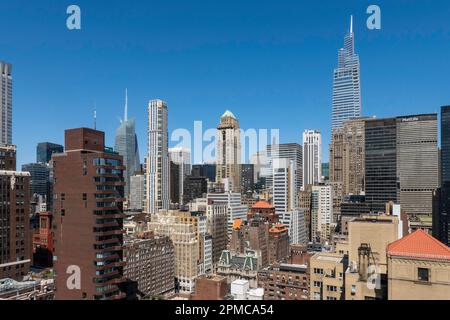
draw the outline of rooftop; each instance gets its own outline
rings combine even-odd
[[[236,119],[235,115],[231,112],[232,111],[227,110],[226,111],[222,116],[221,118],[230,117],[234,119]]]
[[[389,245],[387,249],[388,255],[393,256],[428,259],[443,260],[450,261],[450,248],[433,237],[421,229]]]
[[[252,208],[253,209],[272,209],[275,207],[268,202],[266,201],[259,201],[253,205]]]

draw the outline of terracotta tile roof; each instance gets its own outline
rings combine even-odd
[[[268,202],[264,201],[259,201],[251,207],[253,208],[251,209],[272,209],[275,207],[273,206]]]
[[[450,261],[450,248],[422,230],[419,230],[393,243],[388,246],[387,251],[388,255],[395,256],[441,260],[446,260]]]

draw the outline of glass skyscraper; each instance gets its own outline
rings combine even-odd
[[[355,52],[353,26],[353,17],[351,17],[350,29],[349,33],[345,36],[344,43],[344,47],[339,50],[338,59],[338,66],[334,71],[333,95],[332,116],[332,128],[337,129],[342,127],[344,121],[361,116],[361,99],[360,76],[360,66],[359,57]]]
[[[137,136],[135,132],[135,119],[128,119],[128,98],[126,97],[125,111],[124,115],[124,119],[119,127],[116,131],[115,144],[115,151],[119,153],[123,157],[123,161],[127,169],[124,172],[124,178],[126,182],[125,190],[125,194],[127,198],[129,198],[130,182],[130,177],[136,173],[141,171],[140,168],[140,163]]]
[[[37,154],[36,159],[37,163],[42,163],[46,164],[50,162],[51,159],[53,154],[62,153],[64,152],[64,147],[61,145],[48,142],[41,142],[43,143],[39,143],[36,150]]]

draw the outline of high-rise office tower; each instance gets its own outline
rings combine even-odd
[[[217,176],[216,181],[222,183],[224,179],[228,179],[228,183],[231,183],[234,192],[240,192],[241,182],[240,183],[241,175],[240,167],[241,161],[241,139],[239,122],[232,112],[226,111],[222,116],[220,122],[217,128],[217,155],[216,164]]]
[[[434,190],[438,188],[438,131],[437,114],[426,114],[424,115],[416,115],[401,117],[397,117],[397,172],[398,200],[402,207],[410,216],[421,215],[432,215],[432,203]]]
[[[104,139],[104,133],[93,129],[82,128],[65,131],[65,153],[54,155],[52,159],[54,166],[54,192],[55,252],[54,256],[57,288],[55,299],[60,300],[95,300],[122,299],[125,295],[118,289],[122,281],[124,264],[123,259],[123,217],[124,185],[123,172],[124,168],[122,156],[105,150]]]
[[[129,199],[130,187],[130,177],[136,173],[140,171],[140,161],[138,143],[137,136],[135,130],[135,119],[128,119],[128,95],[126,91],[124,118],[119,127],[116,131],[115,142],[115,151],[119,153],[123,157],[126,168],[124,175],[125,180],[126,184],[125,189],[125,196]]]
[[[335,183],[343,183],[343,167],[344,145],[344,129],[336,129],[332,132],[332,136],[330,146],[330,150],[329,177],[330,182]]]
[[[374,119],[365,121],[365,179],[366,201],[371,203],[371,208],[375,211],[384,212],[386,203],[390,201],[397,202],[397,133],[396,118],[388,118],[384,119]]]
[[[12,65],[6,62],[0,61],[0,98],[1,96],[0,105],[0,125],[1,129],[0,136],[0,144],[5,144],[12,145],[12,95],[13,91],[12,84]]]
[[[441,166],[441,170],[442,178],[441,176],[442,185],[446,184],[450,184],[450,106],[444,106],[441,110]]]
[[[44,196],[48,200],[50,200],[51,194],[50,168],[47,164],[43,163],[34,163],[32,164],[28,164],[22,165],[22,171],[28,172],[31,174],[30,181],[30,196],[39,195]]]
[[[311,234],[313,242],[318,241],[329,241],[331,238],[333,219],[333,187],[330,185],[317,185],[312,187],[311,208]]]
[[[267,145],[267,154],[270,160],[275,159],[288,159],[293,161],[296,167],[295,169],[297,173],[296,178],[297,189],[299,192],[302,188],[303,180],[303,169],[302,171],[303,153],[302,146],[296,143],[291,143],[287,144]]]
[[[443,106],[441,110],[441,187],[436,191],[434,196],[433,217],[433,236],[450,247],[450,106]]]
[[[149,102],[148,111],[148,152],[146,168],[147,192],[146,198],[147,204],[147,212],[151,214],[157,213],[160,210],[169,210],[169,165],[168,142],[168,111],[167,104],[160,100],[153,100]]]
[[[255,185],[254,174],[254,165],[252,164],[241,164],[241,191],[243,194],[248,193],[252,193],[254,190]]]
[[[142,174],[137,174],[130,177],[130,196],[128,208],[132,210],[142,210],[146,207],[144,206],[145,202],[145,176]]]
[[[344,47],[339,50],[338,57],[338,66],[334,71],[333,95],[332,118],[332,126],[333,130],[342,127],[344,121],[361,116],[361,99],[360,76],[360,66],[359,57],[355,52],[353,25],[353,17],[351,17],[350,29],[349,33],[345,36],[344,43]]]
[[[286,159],[273,159],[273,204],[275,208],[275,212],[280,215],[290,211],[297,207],[297,189],[296,180],[297,174],[296,169],[296,165],[293,161]]]
[[[365,120],[370,118],[358,118],[344,122],[343,131],[344,131],[343,140],[344,147],[343,154],[343,195],[358,195],[365,191]]]
[[[191,175],[194,177],[205,177],[207,178],[209,182],[215,182],[216,180],[216,165],[214,164],[204,164],[200,165],[193,165],[192,168]]]
[[[227,227],[228,235],[231,236],[234,221],[237,219],[242,219],[244,222],[247,218],[248,207],[242,204],[242,195],[239,193],[229,192],[208,192],[207,197],[208,204],[227,205]]]
[[[290,244],[307,243],[307,234],[304,211],[299,209],[297,205],[297,165],[293,160],[285,159],[273,159],[272,163],[273,169],[273,204],[275,208],[275,213],[279,215],[280,221],[288,227],[289,232]]]
[[[170,148],[169,151],[169,157],[170,161],[179,166],[179,172],[178,185],[179,199],[176,203],[183,204],[183,189],[185,180],[187,176],[191,175],[191,171],[192,167],[191,162],[191,151],[186,148]],[[176,186],[169,186],[172,188],[176,188]]]
[[[432,206],[433,192],[438,186],[438,176],[437,117],[436,113],[427,115],[419,115],[403,116],[395,118],[366,120],[365,129],[365,167],[366,201],[372,204],[372,209],[376,211],[383,211],[387,202],[391,201],[400,203],[409,216],[424,215],[432,215]]]
[[[58,153],[63,153],[65,148],[61,145],[48,142],[42,142],[37,145],[36,154],[36,162],[39,163],[45,163],[45,164],[49,163],[51,159],[53,154]]]
[[[313,185],[322,182],[322,140],[320,131],[310,130],[306,130],[303,134],[303,188],[305,188],[309,185]]]
[[[31,238],[29,218],[30,205],[29,188],[30,173],[26,172],[16,172],[16,146],[10,145],[1,145],[0,148],[0,279],[10,278],[18,281],[22,281],[24,276],[28,275],[31,263]]]
[[[171,208],[179,208],[181,203],[182,203],[182,200],[180,200],[180,196],[183,192],[180,188],[180,165],[177,164],[171,161],[170,162],[170,168],[169,173],[170,171],[169,177],[170,181],[169,185],[170,201]]]

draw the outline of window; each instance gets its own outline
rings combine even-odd
[[[422,268],[418,268],[418,279],[419,281],[423,281],[428,282],[429,280],[429,269]]]

